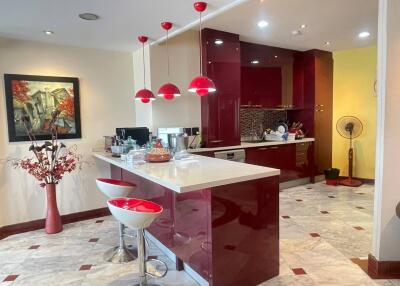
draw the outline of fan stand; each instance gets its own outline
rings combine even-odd
[[[359,180],[353,179],[353,156],[352,139],[351,134],[350,137],[350,147],[348,153],[348,161],[349,167],[348,178],[344,179],[339,181],[339,184],[342,185],[350,187],[358,187],[362,185],[362,182]]]

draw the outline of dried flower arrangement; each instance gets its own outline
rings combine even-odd
[[[39,181],[40,186],[44,188],[48,184],[58,184],[62,179],[65,174],[70,173],[78,168],[81,168],[82,156],[76,153],[76,145],[68,148],[62,143],[58,141],[58,132],[57,119],[61,112],[61,111],[57,109],[51,113],[51,118],[48,124],[49,131],[51,135],[51,141],[45,141],[43,144],[39,145],[35,137],[30,119],[28,115],[22,117],[23,124],[30,139],[31,144],[28,150],[34,152],[35,158],[15,159],[10,160],[14,168],[21,168],[25,170]]]

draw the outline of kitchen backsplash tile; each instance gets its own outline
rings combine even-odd
[[[252,127],[258,132],[265,129],[270,128],[274,128],[281,121],[286,121],[287,117],[287,114],[285,110],[274,110],[258,108],[240,108],[240,119],[241,137],[247,137],[252,135]]]

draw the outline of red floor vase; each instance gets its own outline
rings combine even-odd
[[[47,213],[45,225],[45,232],[48,234],[53,234],[58,233],[62,231],[63,227],[60,214],[58,210],[56,196],[56,185],[54,184],[47,184],[46,186],[47,204]]]

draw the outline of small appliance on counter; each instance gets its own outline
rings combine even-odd
[[[162,145],[161,140],[162,139],[158,138],[153,146],[147,153],[145,157],[146,161],[151,163],[155,163],[166,162],[170,161],[171,157],[169,150]]]
[[[169,147],[168,135],[171,134],[184,134],[185,132],[185,128],[181,127],[167,127],[165,128],[158,128],[157,133],[157,137],[161,139],[161,143],[162,143],[164,147],[169,148],[170,146]]]
[[[190,155],[187,151],[189,143],[189,138],[187,134],[183,134],[168,134],[168,144],[172,154],[173,154],[175,159],[179,160],[181,159],[188,158]]]
[[[141,148],[136,144],[136,140],[133,140],[131,136],[128,136],[127,140],[122,139],[118,136],[114,136],[113,141],[111,148],[112,156],[115,157],[120,157],[121,155],[129,153],[129,151],[133,150],[137,150]]]
[[[146,127],[135,127],[131,128],[116,128],[116,135],[123,140],[127,140],[130,135],[131,139],[135,140],[137,145],[142,146],[146,145],[149,141],[150,135],[149,129]]]
[[[115,138],[114,136],[104,136],[105,142],[104,148],[105,152],[112,152],[111,148],[114,144]]]

